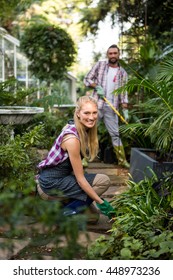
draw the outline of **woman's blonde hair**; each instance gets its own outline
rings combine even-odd
[[[81,145],[81,153],[83,156],[84,157],[90,161],[91,161],[97,156],[98,150],[98,146],[97,125],[97,121],[96,124],[91,128],[89,128],[86,132],[86,128],[80,121],[80,120],[77,115],[83,106],[88,102],[93,103],[97,106],[97,100],[90,96],[83,96],[79,98],[77,102],[76,107],[74,114],[74,120],[76,128],[79,134]]]

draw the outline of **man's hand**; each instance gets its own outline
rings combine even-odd
[[[100,86],[96,86],[95,88],[97,93],[100,98],[104,98],[104,89]]]
[[[98,203],[96,203],[97,207],[99,208],[102,213],[103,214],[109,217],[109,219],[113,218],[114,215],[115,217],[115,210],[111,205],[109,202],[104,199],[103,202],[104,200],[104,202],[100,204]]]

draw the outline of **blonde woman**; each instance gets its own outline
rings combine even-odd
[[[46,158],[38,164],[39,172],[37,189],[40,195],[43,199],[53,200],[58,199],[65,202],[68,198],[68,208],[73,207],[73,202],[77,202],[78,209],[83,206],[89,206],[94,200],[102,213],[111,218],[111,213],[113,210],[112,206],[105,200],[100,197],[108,188],[110,185],[110,180],[108,176],[103,174],[89,174],[84,172],[82,163],[82,159],[85,158],[89,161],[92,161],[96,156],[98,152],[97,124],[98,112],[97,102],[93,97],[87,96],[83,96],[78,99],[74,115],[74,123],[65,125],[60,134],[55,141]]]

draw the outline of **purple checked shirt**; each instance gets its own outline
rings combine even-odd
[[[54,166],[55,166],[62,162],[68,158],[68,153],[61,148],[61,145],[64,135],[71,134],[73,135],[80,140],[79,137],[78,133],[74,124],[67,124],[63,129],[60,134],[55,141],[53,145],[46,158],[39,163],[37,167],[40,169],[47,167]]]
[[[105,97],[107,97],[106,95],[107,81],[107,75],[109,67],[108,62],[109,61],[100,61],[96,63],[85,77],[84,79],[84,83],[86,86],[90,86],[93,82],[94,83],[103,87],[105,93]],[[114,88],[115,90],[121,87],[127,83],[128,77],[127,72],[120,66],[119,65],[118,69],[114,82],[115,82],[115,86]],[[121,94],[118,95],[114,94],[113,102],[113,106],[117,109],[119,108],[119,104],[126,103],[128,103],[128,95],[126,91],[125,93]],[[98,107],[100,110],[103,106],[104,102],[104,100],[99,98],[96,92],[94,90],[93,95],[98,101]]]

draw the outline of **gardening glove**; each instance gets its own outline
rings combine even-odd
[[[102,213],[103,214],[107,216],[108,216],[109,219],[113,218],[114,215],[115,217],[115,210],[111,205],[109,202],[104,199],[103,200],[104,202],[102,204],[96,203],[97,207],[99,208]]]
[[[82,160],[82,164],[84,168],[87,168],[88,166],[88,162],[86,158],[84,157]]]
[[[96,88],[95,88],[97,93],[100,98],[104,98],[104,89],[100,86],[96,86]]]
[[[124,120],[125,119],[128,123],[129,117],[128,109],[123,109]]]

